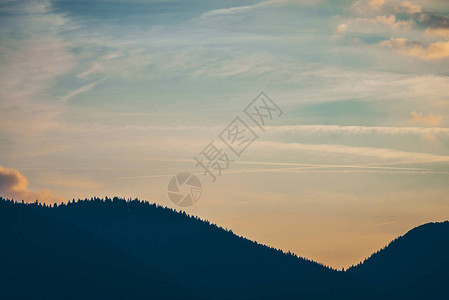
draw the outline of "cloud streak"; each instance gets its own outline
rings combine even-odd
[[[439,155],[427,153],[401,151],[393,149],[384,148],[362,147],[357,147],[333,144],[308,144],[292,143],[270,142],[259,141],[258,143],[254,145],[254,148],[262,149],[266,152],[274,151],[278,153],[281,151],[285,153],[284,157],[289,154],[297,156],[300,153],[325,155],[330,154],[338,155],[356,158],[371,158],[375,160],[372,165],[384,163],[382,162],[409,163],[447,162],[449,162],[449,156],[445,155]]]
[[[97,85],[105,81],[106,79],[107,78],[102,78],[104,79],[101,79],[92,83],[85,85],[61,97],[60,96],[60,101],[65,102],[80,94],[87,92],[94,88]]]
[[[203,18],[222,16],[230,15],[247,11],[260,7],[269,6],[279,4],[283,4],[288,3],[293,1],[291,0],[268,0],[251,5],[241,6],[219,9],[212,10],[202,14],[197,18],[200,19],[205,19]]]
[[[425,127],[387,127],[353,126],[325,125],[287,125],[283,126],[267,126],[267,133],[296,133],[308,135],[340,134],[351,135],[409,135],[428,136],[428,135],[449,137],[449,128],[443,128],[435,127],[431,128]],[[437,119],[439,115],[430,115],[432,120]],[[437,125],[434,122],[433,125]]]

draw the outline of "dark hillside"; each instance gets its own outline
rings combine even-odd
[[[392,298],[399,297],[406,299],[449,299],[449,221],[439,223],[430,223],[419,226],[411,230],[403,236],[396,239],[383,249],[377,252],[360,265],[351,268],[346,272],[349,276],[356,278],[380,290],[385,290],[387,295]]]
[[[165,299],[387,299],[446,299],[448,294],[447,284],[449,277],[449,222],[427,224],[414,229],[371,257],[363,263],[344,272],[338,272],[309,260],[256,243],[210,223],[177,211],[137,200],[109,199],[93,198],[52,207],[36,204],[21,204],[0,198],[0,238],[2,242],[0,249],[0,299],[44,299],[79,298],[136,299],[144,298]]]
[[[15,204],[0,200],[0,299],[135,299],[144,298],[148,295],[153,295],[161,299],[183,299],[191,293],[181,288],[171,279],[140,263],[117,247],[93,234],[59,219],[42,215],[30,206]]]

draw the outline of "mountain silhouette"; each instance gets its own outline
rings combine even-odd
[[[362,263],[347,270],[347,274],[362,281],[377,290],[381,290],[391,299],[449,299],[448,285],[449,273],[449,221],[439,223],[428,223],[417,227],[411,230],[403,236],[394,240],[387,246],[374,254]]]
[[[23,204],[0,198],[0,237],[4,246],[0,247],[1,276],[0,281],[0,299],[108,298],[117,299],[316,299],[430,299],[437,299],[446,293],[444,287],[449,277],[447,256],[449,240],[449,222],[423,225],[414,229],[365,261],[345,272],[337,271],[312,261],[249,240],[201,219],[164,207],[137,200],[92,198],[50,207],[39,204]]]
[[[162,299],[185,299],[186,295],[193,296],[191,292],[181,288],[171,279],[140,263],[117,247],[93,234],[76,226],[52,217],[41,214],[30,206],[19,205],[0,200],[0,299],[136,299],[135,295],[155,295]]]

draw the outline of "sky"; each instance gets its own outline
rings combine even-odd
[[[391,0],[277,0],[255,1],[213,0],[168,1],[118,0],[81,1],[0,0],[0,195],[18,200],[53,203],[94,196],[136,197],[177,209],[167,196],[167,184],[173,175],[184,172],[196,174],[203,184],[202,196],[194,206],[182,208],[188,213],[209,220],[238,234],[336,268],[342,268],[358,263],[399,235],[422,223],[447,220],[449,215],[449,3],[444,0],[395,1]],[[257,137],[240,156],[235,155],[218,136],[239,116]],[[212,142],[230,157],[231,163],[214,182],[193,160]],[[261,129],[243,111],[263,91],[281,110]]]

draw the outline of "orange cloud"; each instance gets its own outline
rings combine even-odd
[[[440,36],[444,37],[449,38],[449,28],[428,28],[426,31],[427,34],[433,35]]]
[[[346,32],[348,26],[345,24],[340,24],[337,28],[337,33],[342,34]]]
[[[352,8],[356,11],[360,13],[367,13],[371,11],[375,11],[380,10],[381,7],[385,4],[386,0],[360,0],[355,2],[352,6]]]
[[[412,3],[408,1],[404,1],[406,2],[402,2],[399,6],[399,9],[402,11],[404,11],[409,14],[415,14],[423,12],[421,6],[412,4]]]
[[[409,28],[412,24],[413,22],[409,20],[409,21],[398,21],[394,15],[390,15],[389,17],[385,16],[377,16],[376,18],[370,19],[366,19],[360,18],[355,21],[362,23],[380,24],[385,25],[393,29],[397,29],[402,27],[405,28]]]
[[[433,43],[426,47],[424,47],[421,43],[414,41],[410,41],[404,38],[392,38],[382,42],[379,44],[383,46],[389,47],[404,55],[418,58],[424,60],[431,60],[445,58],[449,57],[449,42],[444,42],[442,41]]]
[[[6,169],[0,166],[0,196],[11,198],[17,201],[33,202],[37,200],[44,203],[50,204],[54,203],[58,203],[64,201],[65,199],[56,196],[50,191],[45,189],[37,192],[33,192],[28,190],[28,181],[26,177],[22,175],[19,171],[12,169]]]
[[[424,117],[422,113],[417,113],[415,111],[411,112],[412,117],[411,117],[410,121],[416,123],[423,123],[423,124],[435,126],[440,124],[442,122],[443,118],[441,115],[437,114],[432,115],[432,114],[425,116]]]

